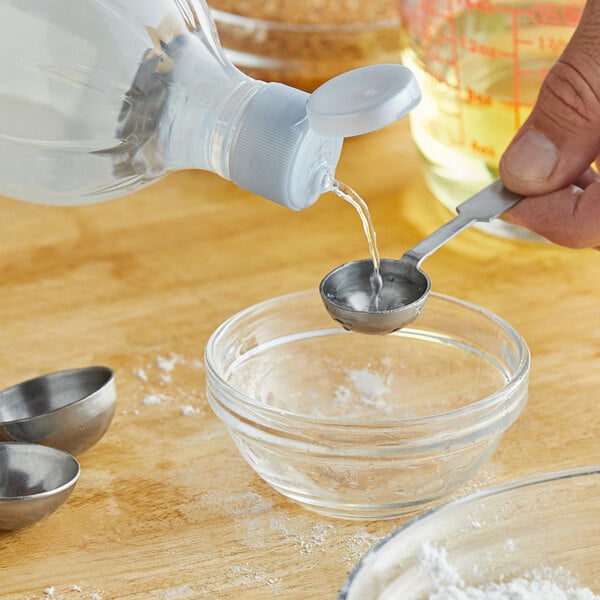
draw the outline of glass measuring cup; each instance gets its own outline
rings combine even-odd
[[[571,36],[583,10],[582,0],[558,0],[546,3],[527,0],[399,0],[403,38],[403,63],[415,73],[423,93],[421,104],[410,116],[413,138],[423,158],[426,178],[430,188],[441,202],[453,211],[460,202],[498,177],[498,163],[505,148],[530,113],[545,75],[558,58]],[[477,226],[507,237],[538,238],[526,230],[500,221]]]

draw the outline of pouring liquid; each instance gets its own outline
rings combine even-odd
[[[383,281],[380,272],[380,255],[377,243],[377,238],[368,206],[361,196],[349,186],[334,179],[332,183],[331,191],[354,207],[360,217],[367,240],[369,251],[373,264],[373,270],[370,277],[371,293],[369,298],[357,297],[353,307],[357,310],[368,311],[377,311],[380,307],[380,302],[383,285]]]

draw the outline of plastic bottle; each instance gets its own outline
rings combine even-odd
[[[243,188],[297,210],[312,204],[331,184],[344,137],[355,133],[366,103],[357,98],[366,93],[371,102],[369,110],[380,117],[368,119],[367,131],[396,120],[414,105],[416,91],[411,88],[411,98],[390,104],[389,97],[398,97],[398,88],[410,87],[396,75],[380,72],[375,83],[359,78],[355,106],[336,114],[335,101],[346,102],[331,85],[318,95],[313,118],[308,118],[309,94],[281,84],[260,82],[244,75],[223,55],[207,5],[201,0],[1,0],[0,13],[0,194],[23,200],[51,204],[81,204],[119,197],[149,184],[170,171],[193,168],[212,171]]]

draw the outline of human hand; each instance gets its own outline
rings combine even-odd
[[[589,165],[600,160],[600,0],[588,0],[578,27],[563,54],[546,76],[533,111],[508,147],[500,162],[500,176],[508,188],[527,197],[505,215],[505,220],[525,227],[558,244],[575,248],[594,247],[600,250],[600,176]]]

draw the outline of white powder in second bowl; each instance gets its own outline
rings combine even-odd
[[[563,588],[551,579],[544,578],[540,575],[532,575],[532,578],[518,578],[506,583],[495,583],[476,588],[470,586],[466,587],[448,586],[437,591],[430,595],[428,600],[599,600],[600,596],[593,593],[589,588],[571,587]]]
[[[540,567],[536,570],[511,580],[484,584],[478,587],[465,585],[456,567],[448,561],[445,548],[439,548],[425,543],[421,549],[420,558],[422,566],[427,569],[436,584],[437,590],[428,596],[428,600],[600,600],[600,596],[588,588],[579,587],[576,582],[572,580],[564,570]]]

